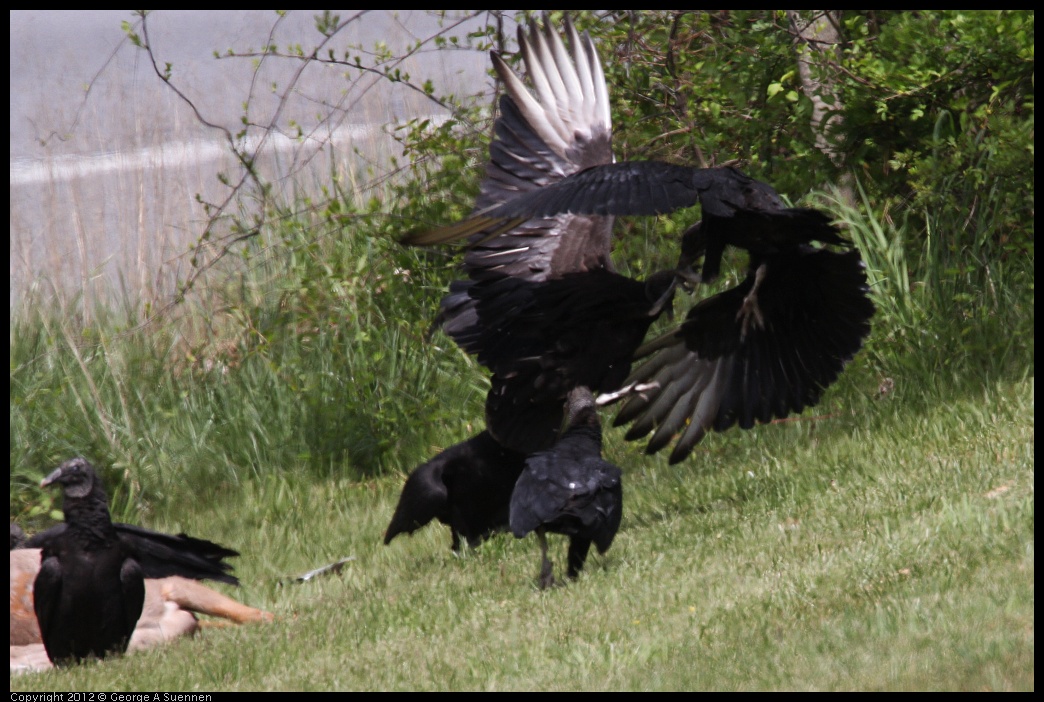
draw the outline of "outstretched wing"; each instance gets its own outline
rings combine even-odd
[[[520,26],[518,39],[532,92],[497,53],[491,53],[494,66],[505,87],[487,169],[475,210],[479,213],[528,193],[537,192],[593,165],[612,163],[609,101],[604,75],[593,43],[587,34],[581,35],[566,21],[569,48],[547,22],[542,31],[534,26],[527,35]],[[457,225],[406,235],[402,242],[412,245],[431,245],[470,237],[472,245],[464,258],[464,270],[472,280],[481,280],[490,275],[518,277],[537,282],[568,272],[611,267],[609,259],[612,218],[597,216],[580,216],[552,213],[548,216],[521,217],[504,228],[498,220],[495,236],[480,227],[464,232]]]
[[[137,562],[147,578],[161,578],[175,575],[200,580],[208,579],[238,585],[239,581],[231,572],[234,568],[223,559],[239,556],[239,552],[210,541],[189,536],[183,533],[175,535],[164,534],[137,526],[117,523],[115,527],[120,539]]]
[[[754,286],[755,270],[740,285],[696,304],[678,328],[642,346],[636,355],[648,357],[624,383],[637,388],[624,403],[613,425],[632,424],[625,438],[635,441],[654,431],[646,450],[652,454],[677,439],[669,462],[681,462],[709,430],[722,431],[736,424],[743,428],[796,413],[818,402],[824,389],[834,381],[868,336],[874,307],[868,296],[865,268],[857,251],[839,252],[802,246],[767,263],[757,297],[763,324],[752,323],[746,328],[738,320],[746,297]]]
[[[604,276],[613,275],[610,254],[613,217],[561,213],[543,217],[523,217],[492,233],[478,229],[461,236],[454,226],[405,238],[409,244],[434,244],[469,235],[471,244],[463,259],[464,280],[455,281],[442,302],[436,324],[495,374],[487,401],[487,426],[499,442],[525,454],[549,446],[561,425],[561,400],[572,386],[573,362],[589,366],[572,347],[563,349],[562,331],[573,332],[579,313],[558,307],[564,297],[594,295]],[[486,174],[475,209],[480,212],[530,192],[537,192],[583,169],[612,162],[610,109],[604,75],[592,41],[566,21],[567,45],[547,22],[543,28],[519,29],[518,39],[531,90],[497,53],[492,55],[494,66],[505,87]],[[644,333],[644,329],[623,355],[628,358]],[[588,384],[602,387],[594,378]],[[627,374],[624,367],[616,382]]]
[[[752,251],[770,253],[779,247],[814,241],[847,246],[825,213],[809,208],[787,208],[771,186],[730,167],[700,168],[676,165],[658,161],[634,161],[595,165],[539,188],[519,193],[510,200],[492,203],[462,222],[426,234],[441,242],[469,236],[475,249],[500,238],[529,217],[545,218],[568,213],[573,216],[660,215],[700,203],[702,210],[702,237],[707,244],[704,278],[709,280],[717,275],[718,263],[725,245],[732,245]],[[682,264],[696,258],[688,236],[682,240]]]

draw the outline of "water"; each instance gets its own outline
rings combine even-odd
[[[217,178],[218,172],[237,173],[224,131],[202,125],[190,106],[159,80],[145,53],[128,43],[120,21],[136,21],[129,11],[11,11],[10,232],[12,309],[34,284],[56,292],[63,298],[105,299],[126,294],[162,301],[188,271],[188,251],[202,230],[206,217],[196,195],[219,202],[229,191]],[[306,188],[327,178],[330,167],[362,170],[369,164],[380,170],[395,150],[386,128],[412,116],[439,115],[438,107],[417,92],[355,71],[286,59],[266,58],[259,70],[252,58],[214,58],[214,51],[246,53],[270,41],[282,48],[299,44],[307,53],[324,38],[314,30],[314,11],[293,11],[281,20],[270,11],[159,11],[149,16],[149,39],[163,71],[170,62],[173,81],[208,122],[234,132],[240,129],[244,102],[252,123],[277,126],[264,143],[266,173],[284,188]],[[341,20],[355,20],[327,44],[340,58],[350,42],[369,47],[382,40],[397,54],[410,42],[432,35],[438,20],[422,12],[342,12]],[[419,54],[401,66],[418,85],[429,78],[442,90],[468,94],[490,89],[487,55],[471,51],[433,51]],[[258,147],[261,129],[254,129],[242,144],[251,150]],[[301,139],[292,125],[299,125],[306,136]]]

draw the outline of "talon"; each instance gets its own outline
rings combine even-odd
[[[702,277],[699,272],[693,271],[691,267],[681,267],[676,272],[677,279],[683,289],[691,293],[702,283]]]
[[[745,297],[740,309],[736,316],[736,320],[741,322],[741,342],[745,341],[746,335],[751,325],[752,319],[757,329],[764,328],[764,319],[757,302],[757,297],[753,292]]]
[[[762,283],[766,274],[766,267],[763,263],[756,270],[754,283],[750,291],[744,298],[739,310],[736,315],[736,319],[741,325],[741,343],[745,341],[747,333],[750,328],[752,319],[758,329],[764,328],[764,319],[757,300],[758,289]]]

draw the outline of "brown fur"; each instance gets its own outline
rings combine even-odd
[[[195,614],[204,614],[234,623],[269,622],[275,618],[270,613],[244,605],[194,580],[176,576],[145,580],[145,603],[128,647],[128,651],[148,649],[184,636],[193,636],[201,624]],[[10,624],[11,672],[45,669],[51,666],[44,649],[33,606],[33,584],[40,567],[40,549],[22,549],[10,551]]]

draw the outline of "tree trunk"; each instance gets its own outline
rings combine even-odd
[[[786,10],[797,54],[798,72],[803,91],[813,104],[811,124],[815,137],[815,144],[843,174],[838,182],[841,197],[850,205],[855,202],[851,176],[847,169],[844,154],[838,151],[831,135],[841,124],[841,95],[830,67],[839,64],[841,57],[840,46],[841,42],[840,25],[841,11],[834,10],[812,11],[808,15],[794,10]],[[813,71],[813,65],[819,65],[819,70]]]

